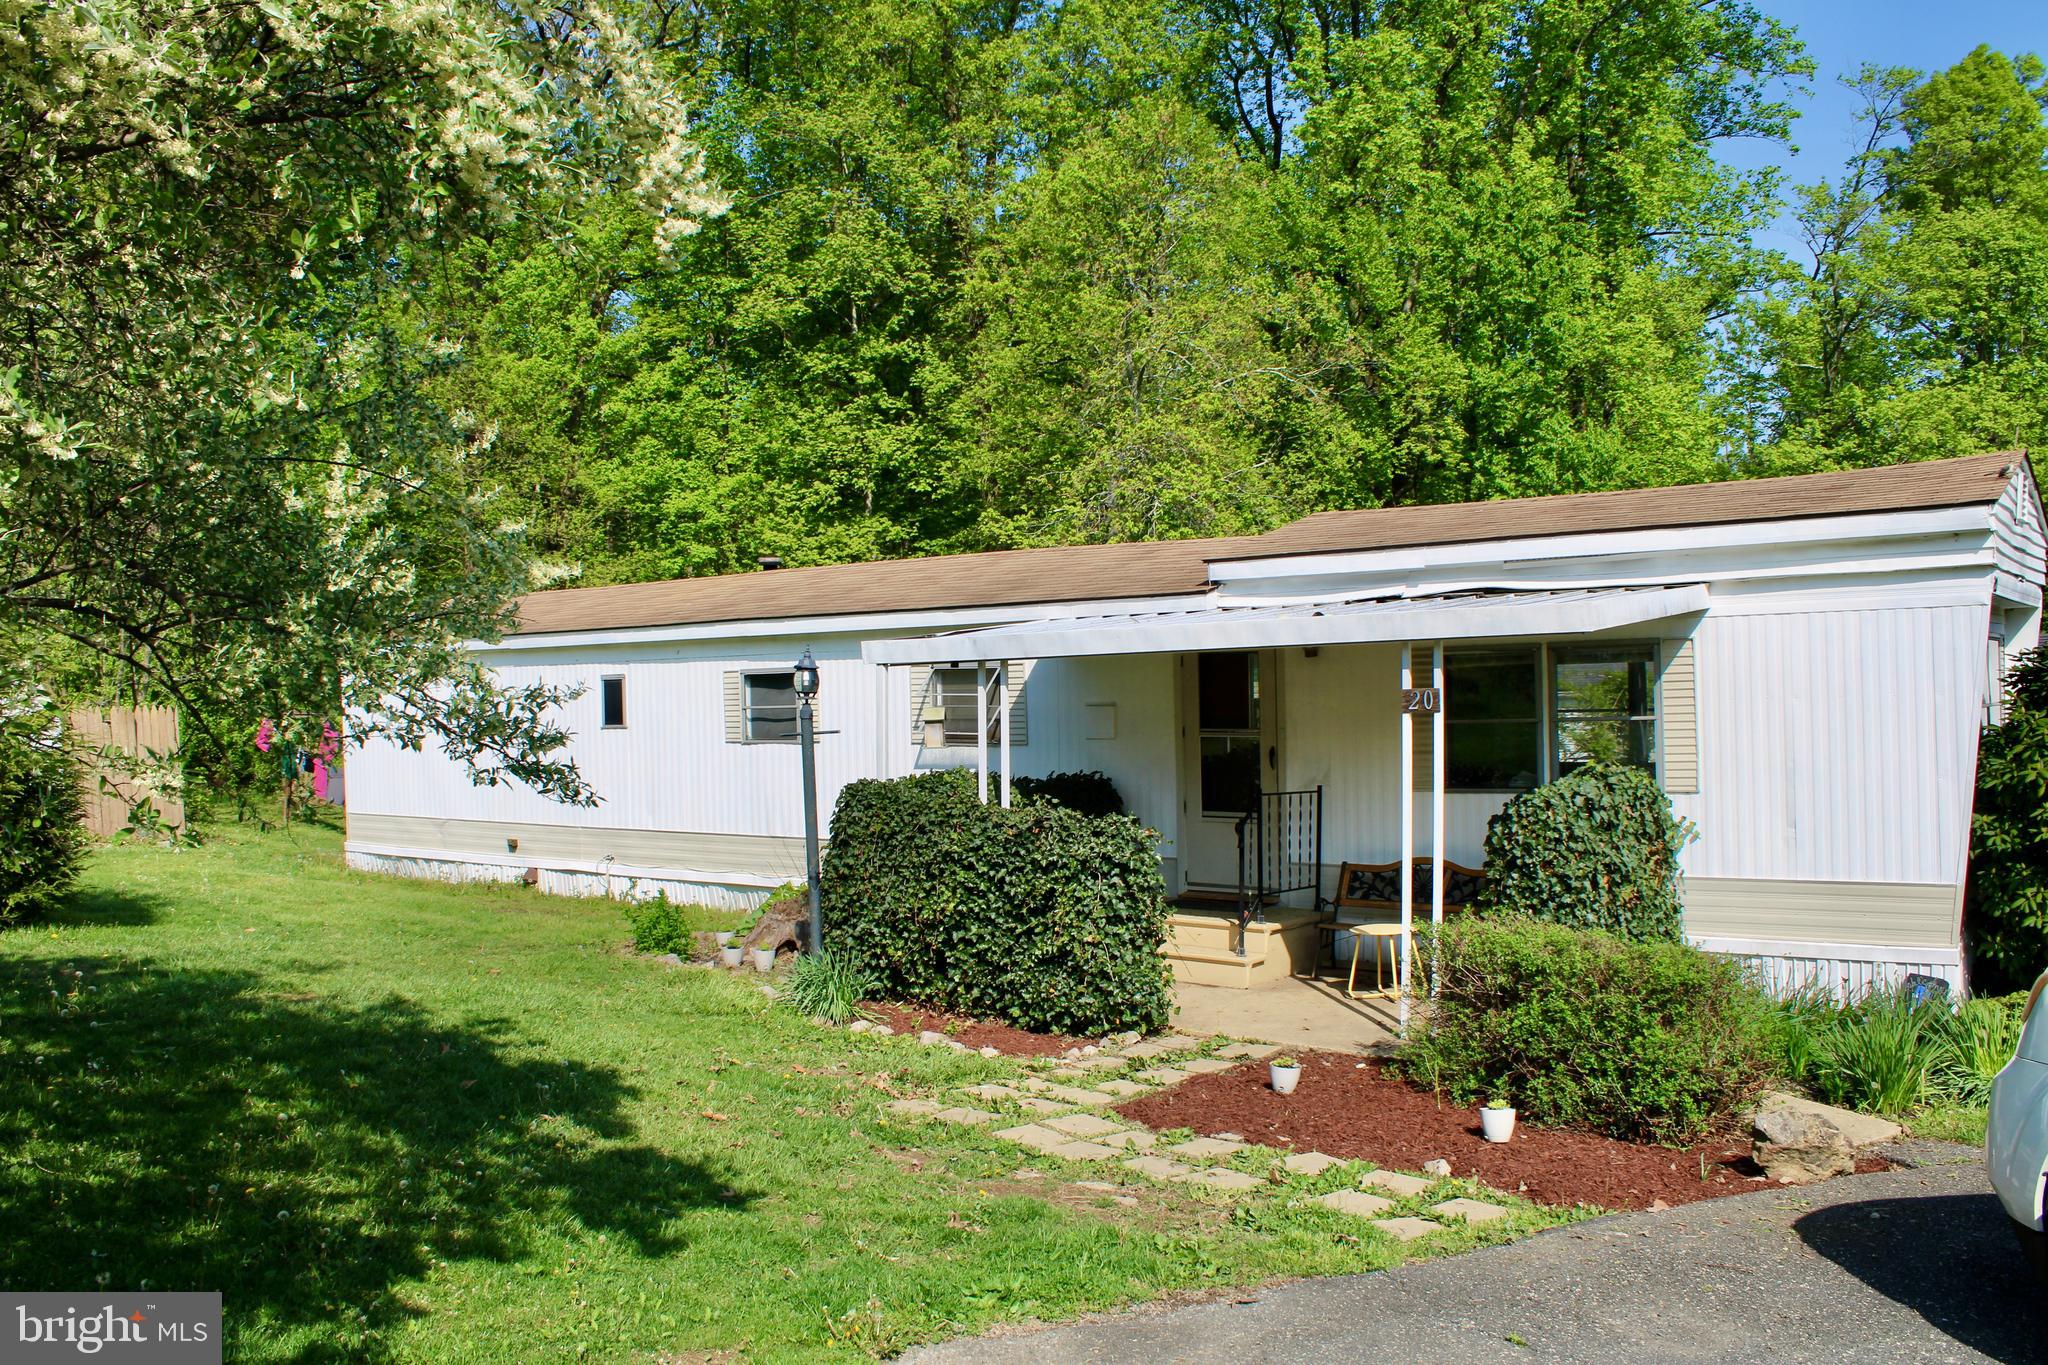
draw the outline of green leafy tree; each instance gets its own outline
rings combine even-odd
[[[2008,681],[2008,709],[2003,724],[1986,729],[1979,747],[1976,804],[1972,824],[1969,895],[1965,929],[1980,990],[2027,989],[2037,974],[2048,967],[2048,655],[2038,649],[2015,663]]]
[[[459,642],[501,630],[509,598],[535,581],[522,545],[470,466],[489,434],[420,400],[436,347],[407,345],[377,324],[376,300],[407,268],[468,237],[590,190],[633,197],[666,252],[722,208],[687,137],[680,94],[617,16],[596,6],[298,0],[224,10],[140,0],[79,7],[0,0],[0,222],[0,631],[31,646],[60,639],[106,662],[105,671],[206,715],[211,699],[242,697],[309,728],[347,708],[358,729],[446,747],[484,781],[517,778],[564,799],[588,796],[574,769],[558,762],[547,688],[507,694],[463,658]]]

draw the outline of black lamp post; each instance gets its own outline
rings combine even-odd
[[[813,699],[819,690],[819,669],[807,646],[793,670],[794,689],[799,698],[799,737],[802,754],[803,793],[810,924],[810,950],[815,954],[822,949],[820,880],[814,740]]]

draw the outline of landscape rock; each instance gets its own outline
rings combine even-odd
[[[1000,1049],[993,1046],[983,1046],[978,1051],[979,1055],[985,1058],[996,1058],[1002,1055]]]
[[[1759,1098],[1758,1111],[1792,1109],[1811,1114],[1826,1120],[1839,1130],[1852,1147],[1860,1148],[1897,1140],[1903,1133],[1902,1126],[1878,1116],[1863,1114],[1783,1092],[1768,1092]]]
[[[853,1033],[862,1033],[867,1032],[874,1027],[870,1021],[863,1019],[857,1019],[848,1024],[848,1032]]]
[[[1842,1131],[1827,1118],[1802,1107],[1785,1107],[1759,1110],[1753,1119],[1754,1159],[1770,1179],[1782,1184],[1803,1184],[1854,1171],[1854,1148]]]
[[[1451,1164],[1444,1158],[1434,1158],[1423,1162],[1421,1169],[1425,1174],[1438,1178],[1448,1178],[1452,1173]]]
[[[677,966],[683,965],[683,959],[677,954],[672,952],[657,955],[654,960],[667,964]]]
[[[894,1032],[893,1028],[885,1024],[875,1024],[871,1031],[875,1036],[882,1037],[893,1036]]]

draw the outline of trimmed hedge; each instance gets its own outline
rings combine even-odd
[[[1625,765],[1594,764],[1514,798],[1490,821],[1485,846],[1485,882],[1480,908],[1528,916],[1568,926],[1609,931],[1632,939],[1679,941],[1682,937],[1678,852],[1693,836],[1692,826],[1675,818],[1666,795],[1646,771]]]
[[[48,736],[28,732],[26,721],[0,726],[0,928],[31,922],[44,916],[72,888],[90,840],[82,825],[83,807],[79,770],[53,728]]]
[[[1092,816],[1041,802],[1008,810],[977,802],[972,775],[957,771],[890,780],[861,780],[844,787],[834,812],[823,874],[824,943],[849,954],[882,997],[1039,1030],[1082,1035],[1163,1028],[1170,1014],[1169,969],[1158,953],[1166,932],[1167,911],[1154,834],[1128,815]]]
[[[1015,793],[1034,801],[1058,805],[1089,815],[1116,815],[1126,813],[1125,803],[1110,778],[1100,771],[1085,770],[1052,773],[1042,777],[1017,777],[1014,783]]]
[[[1584,1129],[1630,1140],[1684,1143],[1698,1139],[1735,1111],[1766,1078],[1765,1004],[1734,961],[1676,943],[1628,941],[1615,935],[1506,917],[1453,921],[1421,945],[1417,958],[1439,992],[1425,1025],[1404,1041],[1398,1065],[1410,1078],[1467,1105],[1504,1090],[1529,1122]]]

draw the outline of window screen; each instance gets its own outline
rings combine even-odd
[[[622,728],[626,725],[625,710],[625,679],[621,676],[608,676],[601,679],[602,726],[606,728]]]
[[[1590,762],[1618,762],[1656,771],[1655,677],[1653,649],[1647,645],[1613,648],[1557,650],[1552,657],[1557,771],[1561,777]]]
[[[1446,784],[1449,789],[1471,791],[1518,791],[1538,786],[1541,769],[1541,696],[1538,651],[1532,647],[1506,650],[1446,652],[1445,660]]]
[[[978,671],[971,668],[934,669],[939,701],[944,710],[943,736],[946,746],[976,746],[977,698]],[[992,747],[1000,744],[1003,707],[1003,698],[997,684],[997,671],[991,667],[987,672],[989,692],[988,707],[988,742]]]
[[[798,738],[798,703],[792,671],[749,673],[743,677],[743,735],[746,740],[756,742],[795,742]]]

